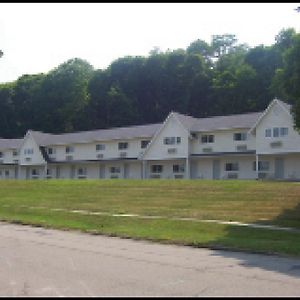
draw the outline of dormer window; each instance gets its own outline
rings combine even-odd
[[[288,128],[286,127],[275,127],[273,128],[269,128],[265,129],[265,137],[280,137],[287,136],[288,134]]]
[[[27,155],[32,155],[34,151],[32,148],[28,148],[30,149],[24,149],[24,154]]]
[[[271,129],[266,129],[265,132],[265,137],[271,137],[272,133]]]
[[[163,141],[165,145],[169,145],[180,144],[181,142],[181,137],[165,137]]]

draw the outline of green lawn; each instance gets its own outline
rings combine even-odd
[[[300,229],[300,183],[292,182],[237,181],[233,180],[222,181],[202,180],[121,180],[64,180],[0,181],[0,219],[4,220],[64,229],[73,229],[102,234],[148,239],[164,242],[184,244],[205,247],[213,247],[295,255],[300,256],[300,233],[239,227],[231,225],[225,225],[187,221],[171,220],[167,217],[190,217],[200,219],[213,219],[238,222],[270,224]],[[161,219],[146,219],[117,217],[98,215],[82,215],[65,211],[54,211],[49,208],[57,208],[69,210],[86,210],[92,212],[102,212],[123,214],[156,215],[166,217]]]

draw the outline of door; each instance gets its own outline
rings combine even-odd
[[[75,167],[76,166],[72,165],[70,171],[70,178],[73,179],[75,178]]]
[[[15,179],[18,179],[19,175],[19,169],[16,165],[15,170]]]
[[[26,167],[26,179],[30,179],[30,168],[28,167]]]
[[[275,174],[274,174],[276,179],[283,179],[284,177],[284,162],[283,158],[275,158]]]
[[[57,166],[56,169],[56,177],[57,179],[60,178],[60,166]]]
[[[99,178],[104,179],[105,177],[105,165],[100,165],[99,170]]]
[[[124,178],[129,178],[129,164],[124,164]]]
[[[191,170],[191,178],[193,179],[197,178],[198,172],[198,162],[196,161],[191,161],[191,168],[190,166]]]
[[[213,179],[220,179],[220,160],[213,160]]]

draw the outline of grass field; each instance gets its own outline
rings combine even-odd
[[[241,227],[230,225],[173,220],[169,218],[176,217],[194,218],[203,220],[212,219],[224,221],[236,221],[248,223],[269,224],[295,228],[300,230],[300,183],[292,182],[237,181],[233,180],[221,181],[199,180],[119,180],[64,180],[0,181],[0,219],[3,220],[63,229],[73,229],[102,234],[126,237],[148,239],[162,242],[184,244],[202,247],[223,248],[260,252],[294,255],[300,256],[300,232],[291,232]],[[143,219],[135,217],[115,217],[108,214],[136,214],[144,216],[163,216],[159,219]],[[84,210],[90,212],[102,212],[108,215],[82,214],[71,212],[71,210]]]

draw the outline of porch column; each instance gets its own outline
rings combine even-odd
[[[189,179],[190,179],[190,161],[188,156],[186,159],[186,178]]]
[[[258,154],[256,154],[256,179],[258,179],[259,178],[258,173],[259,172],[258,167],[259,163],[258,165],[259,159]]]

